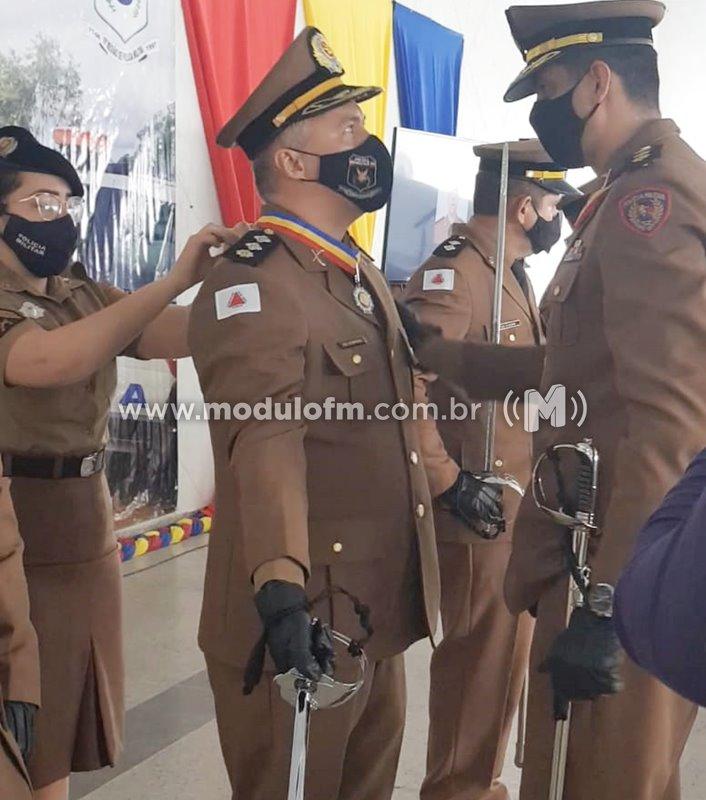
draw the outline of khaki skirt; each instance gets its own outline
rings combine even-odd
[[[11,487],[12,498],[25,548],[25,566],[29,590],[31,618],[39,639],[42,707],[38,713],[34,751],[28,766],[34,788],[41,788],[74,772],[91,771],[115,763],[122,747],[124,708],[124,673],[122,652],[121,583],[118,549],[112,529],[112,510],[103,473],[87,478],[47,480],[13,477]]]

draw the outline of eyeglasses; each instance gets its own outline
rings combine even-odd
[[[66,214],[70,215],[74,223],[78,225],[83,214],[84,206],[84,198],[77,196],[71,196],[65,201],[55,195],[45,192],[39,192],[17,202],[28,202],[33,201],[36,205],[39,214],[42,220],[47,221],[53,221]]]

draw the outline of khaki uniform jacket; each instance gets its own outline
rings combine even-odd
[[[646,123],[614,158],[607,190],[587,205],[542,304],[547,327],[546,359],[542,380],[543,393],[554,384],[565,384],[569,398],[583,392],[588,414],[582,427],[568,418],[564,429],[543,425],[535,438],[535,455],[551,444],[591,437],[600,454],[598,505],[599,536],[592,539],[589,558],[593,581],[614,584],[632,552],[638,531],[706,441],[706,373],[702,363],[706,334],[706,165],[684,141],[671,120],[654,120]],[[530,496],[525,498],[516,527],[513,554],[506,582],[506,597],[513,611],[532,607],[552,579],[567,570],[563,546],[565,533],[535,508]]]
[[[202,649],[226,662],[242,666],[261,631],[253,601],[252,575],[275,564],[268,577],[296,579],[302,569],[309,577],[307,588],[311,598],[332,584],[344,588],[369,606],[375,634],[366,650],[373,660],[398,653],[434,629],[438,612],[439,584],[431,502],[414,422],[298,419],[294,412],[291,419],[210,420],[215,463],[216,515],[210,541],[200,639]],[[224,257],[207,277],[192,308],[189,341],[206,402],[227,404],[292,401],[362,403],[370,414],[377,403],[412,402],[411,358],[392,297],[381,273],[363,257],[360,273],[375,302],[376,314],[368,317],[354,304],[352,279],[320,253],[293,238],[253,230],[232,249],[234,260]],[[346,635],[361,636],[348,601],[339,597],[316,611]],[[241,264],[236,253],[251,245],[257,256]],[[244,303],[248,313],[229,313],[232,303]],[[286,564],[297,565],[293,575],[280,567]]]
[[[438,326],[447,340],[489,342],[492,334],[492,314],[495,276],[494,257],[496,241],[472,218],[468,223],[454,226],[450,239],[443,243],[412,277],[405,292],[404,300],[423,322]],[[419,373],[415,378],[417,402],[430,402],[438,408],[439,419],[418,419],[423,456],[432,493],[436,498],[453,484],[460,468],[473,472],[482,471],[484,462],[487,404],[475,408],[475,414],[464,421],[442,420],[441,416],[450,414],[451,397],[458,403],[468,402],[468,398],[445,381],[427,373]],[[539,313],[531,287],[527,298],[507,262],[503,276],[501,343],[508,346],[532,346],[543,342]],[[531,435],[523,429],[521,405],[520,419],[511,426],[506,421],[500,404],[497,411],[494,472],[511,474],[525,487],[529,481],[531,469]],[[462,521],[437,504],[436,513],[437,537],[444,541],[486,542],[482,538],[474,535]],[[500,538],[509,538],[520,501],[518,493],[508,490],[503,493],[507,530]]]
[[[9,700],[40,704],[40,684],[38,647],[36,634],[30,621],[28,592],[22,562],[22,545],[10,497],[9,479],[3,478],[0,467],[0,786],[6,787],[10,798],[30,796],[28,775],[15,742],[3,726],[3,702]]]
[[[26,455],[84,455],[100,449],[106,444],[108,415],[116,383],[116,364],[112,359],[86,381],[47,389],[8,386],[0,379],[0,452]],[[49,277],[45,294],[38,294],[16,273],[0,263],[0,375],[4,375],[8,355],[15,341],[33,326],[52,330],[99,311],[124,297],[126,293],[115,287],[88,279],[81,264],[75,264],[65,275]],[[126,348],[122,355],[137,357],[138,338]]]

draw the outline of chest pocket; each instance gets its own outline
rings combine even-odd
[[[542,302],[541,314],[546,329],[547,345],[552,346],[560,345],[567,346],[575,344],[579,337],[579,323],[574,290],[580,267],[580,262],[561,262],[555,276],[548,288]]]
[[[327,368],[331,374],[343,379],[349,401],[367,404],[378,401],[384,394],[385,379],[389,380],[389,371],[385,369],[384,358],[377,344],[362,340],[362,336],[360,341],[351,340],[344,342],[325,342],[323,346]]]

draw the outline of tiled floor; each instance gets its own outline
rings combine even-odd
[[[71,800],[230,800],[228,781],[222,764],[203,659],[196,645],[195,634],[200,609],[202,581],[205,558],[205,540],[196,540],[150,555],[134,563],[124,579],[128,718],[126,752],[119,767],[90,775],[74,776]],[[408,722],[394,800],[417,799],[425,757],[428,647],[422,643],[411,650],[407,657],[409,698]],[[683,761],[683,800],[702,800],[706,795],[706,719],[700,718]],[[518,797],[519,772],[508,762],[504,777],[514,800]]]

